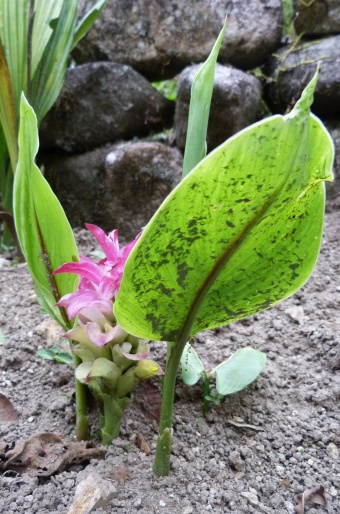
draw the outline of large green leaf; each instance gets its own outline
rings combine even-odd
[[[54,305],[62,295],[74,292],[77,286],[77,278],[70,274],[53,275],[53,271],[66,262],[78,260],[77,248],[70,225],[59,202],[34,161],[38,148],[37,120],[33,110],[28,103],[26,99],[22,94],[20,113],[19,147],[18,165],[16,171],[14,183],[14,213],[17,232],[21,247],[31,273],[33,277],[36,290],[40,302],[53,318],[66,328],[69,324],[67,319],[63,315],[63,311]]]
[[[206,153],[206,139],[211,100],[213,91],[215,68],[219,51],[226,29],[226,19],[224,25],[207,60],[199,69],[194,77],[191,92],[191,96],[189,112],[187,134],[182,175],[184,177],[202,160]]]
[[[317,260],[323,227],[325,191],[323,181],[332,179],[333,143],[322,123],[309,112],[317,79],[317,73],[292,111],[288,116],[273,116],[247,128],[231,138],[208,156],[188,175],[166,199],[147,226],[127,261],[120,290],[115,305],[115,314],[120,325],[131,334],[151,339],[173,341],[184,340],[202,330],[226,324],[272,306],[295,292],[307,280]]]

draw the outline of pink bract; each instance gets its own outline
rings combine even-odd
[[[113,303],[119,291],[125,264],[129,254],[139,238],[140,234],[126,246],[120,249],[118,239],[118,230],[114,230],[107,235],[101,228],[91,224],[86,224],[86,226],[96,238],[105,253],[105,258],[96,263],[87,257],[80,257],[80,262],[72,262],[64,264],[56,270],[54,274],[69,273],[80,275],[81,279],[76,292],[63,296],[56,305],[65,307],[70,320],[79,314],[79,323],[88,325],[87,334],[96,345],[101,346],[110,341],[110,334],[117,336],[117,327],[103,331],[103,321],[114,326]]]

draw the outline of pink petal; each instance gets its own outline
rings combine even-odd
[[[99,326],[95,322],[91,322],[86,325],[86,331],[87,335],[95,344],[99,346],[103,346],[109,342],[113,341],[116,343],[123,342],[126,336],[126,332],[124,331],[117,325],[107,332],[102,332]]]
[[[83,324],[85,324],[91,321],[97,323],[100,327],[104,327],[105,323],[107,323],[108,320],[98,308],[94,308],[88,307],[90,308],[83,308],[79,314],[79,321]],[[112,316],[112,321],[113,319],[113,314]]]
[[[92,224],[86,224],[86,226],[96,238],[103,250],[106,255],[107,259],[115,263],[117,262],[119,253],[118,230],[113,230],[107,237],[105,233],[100,227]]]
[[[95,262],[86,260],[86,262],[73,262],[67,263],[59,267],[54,273],[55,274],[67,273],[76,274],[86,278],[91,281],[98,285],[99,285],[100,281],[103,276],[103,274],[101,270]]]
[[[127,245],[121,249],[120,253],[120,257],[124,265],[131,251],[141,236],[142,232],[140,232],[133,241],[132,241]]]
[[[90,307],[94,308],[95,307],[99,309],[103,314],[103,315],[107,314],[108,316],[112,315],[113,304],[111,300],[106,299],[95,291],[91,290],[78,290],[70,296],[67,300],[66,306],[68,315],[70,319],[76,316],[82,309],[86,309]],[[62,299],[59,301],[63,301],[63,297]],[[58,306],[60,303],[58,301]]]
[[[146,360],[148,357],[150,353],[149,351],[145,353],[141,353],[133,354],[126,352],[124,352],[120,347],[119,349],[120,351],[123,356],[130,360],[135,361]]]

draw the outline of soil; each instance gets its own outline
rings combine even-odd
[[[104,459],[71,464],[67,469],[48,478],[36,477],[10,470],[0,473],[0,512],[8,514],[106,513],[185,514],[215,512],[294,514],[296,502],[295,494],[321,484],[334,513],[339,512],[340,481],[339,436],[340,347],[339,343],[340,315],[339,306],[340,286],[339,279],[340,255],[339,212],[327,213],[323,245],[316,269],[304,288],[277,307],[221,329],[199,334],[194,346],[209,370],[239,348],[251,345],[267,353],[267,365],[257,381],[241,392],[229,397],[218,407],[213,406],[205,419],[202,414],[202,383],[192,388],[183,385],[179,376],[175,399],[174,438],[171,475],[157,479],[152,469],[157,433],[157,422],[154,416],[156,400],[141,387],[124,416],[120,437],[108,448]],[[51,432],[62,434],[63,440],[69,443],[75,440],[72,367],[37,357],[36,350],[56,344],[48,317],[39,310],[26,265],[2,259],[0,263],[1,304],[0,325],[5,338],[0,348],[1,365],[0,392],[8,398],[18,413],[18,419],[1,423],[0,448],[9,447],[38,433]],[[88,500],[87,509],[73,506],[76,486],[89,476],[101,481],[112,496],[92,508]],[[152,343],[153,358],[164,364],[164,347],[162,343]],[[136,435],[142,434],[151,447],[151,455],[146,455],[137,444]],[[311,514],[326,512],[326,507],[308,502],[304,512]],[[99,448],[99,441],[94,432],[93,442]]]

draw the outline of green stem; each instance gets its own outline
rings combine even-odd
[[[75,379],[75,390],[76,412],[76,440],[79,441],[83,440],[87,440],[89,436],[89,421],[87,399],[87,386]],[[81,359],[75,354],[73,354],[74,371],[81,363]]]
[[[183,338],[182,336],[176,344],[172,345],[170,352],[168,351],[167,360],[164,378],[162,394],[162,404],[159,428],[159,432],[154,465],[154,471],[159,476],[168,476],[170,469],[170,460],[172,440],[172,426],[173,406],[175,389],[177,372],[184,347],[188,338],[186,333]],[[168,349],[169,351],[170,345],[168,342]]]
[[[205,372],[207,371],[203,371],[204,384],[203,387],[203,412],[204,416],[209,412],[210,408],[210,401],[205,398],[210,395],[210,376]]]
[[[118,398],[114,398],[110,395],[104,393],[100,395],[103,405],[103,417],[101,429],[101,437],[103,445],[107,445],[111,444],[113,440],[119,436],[122,417],[127,406],[131,401],[130,397]]]

